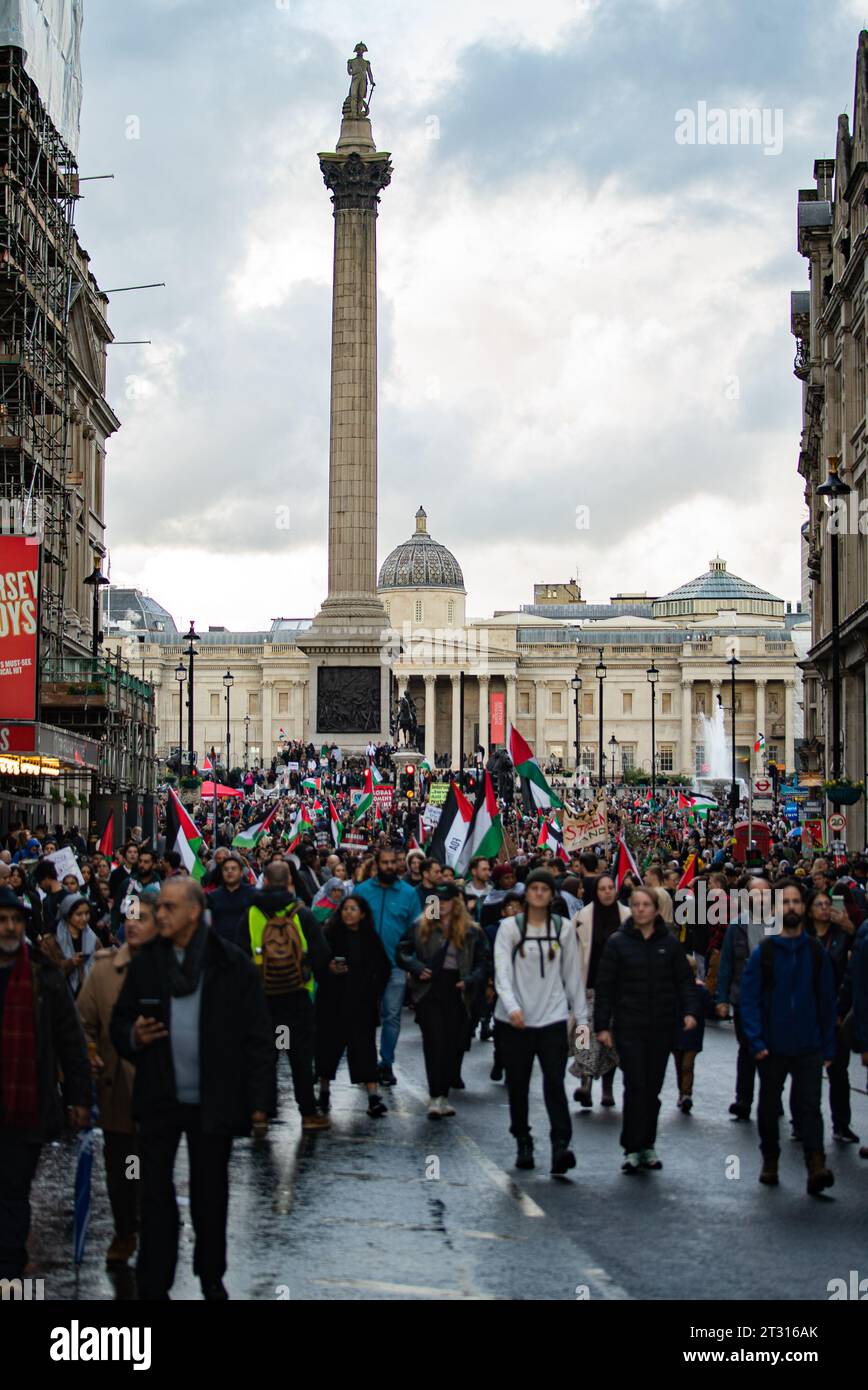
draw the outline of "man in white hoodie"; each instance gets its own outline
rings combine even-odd
[[[572,1127],[564,1080],[569,1048],[569,1021],[572,1014],[579,1029],[588,1029],[587,1008],[576,934],[569,920],[552,914],[551,906],[555,893],[555,878],[545,870],[535,870],[527,877],[525,913],[501,921],[495,943],[495,983],[498,999],[494,1017],[500,1053],[505,1067],[510,1109],[510,1130],[517,1142],[516,1168],[534,1168],[533,1145],[528,1117],[528,1095],[534,1059],[538,1057],[543,1075],[543,1095],[549,1119],[552,1150],[551,1173],[562,1177],[577,1163],[570,1147]]]

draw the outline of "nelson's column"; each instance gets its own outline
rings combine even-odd
[[[341,131],[335,152],[319,153],[320,168],[333,202],[334,236],[329,477],[328,594],[310,629],[299,635],[298,646],[310,660],[310,704],[306,735],[316,746],[335,740],[348,749],[389,739],[390,668],[383,655],[389,619],[377,594],[377,315],[376,234],[378,196],[391,180],[390,155],[375,149],[369,115],[369,100],[374,83],[364,44],[359,43],[347,65],[351,81],[350,92],[343,105]]]

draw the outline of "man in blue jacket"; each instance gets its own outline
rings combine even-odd
[[[804,1146],[808,1194],[816,1195],[834,1184],[834,1176],[825,1163],[821,1101],[823,1066],[829,1067],[835,1055],[836,1002],[834,972],[828,954],[804,930],[805,904],[801,886],[793,879],[781,879],[776,885],[777,909],[774,933],[754,949],[743,971],[740,1002],[744,1032],[756,1060],[760,1081],[758,1124],[763,1165],[759,1180],[770,1187],[778,1184],[779,1137],[778,1126],[782,1092],[787,1076],[792,1076],[792,1115]]]
[[[862,925],[857,933],[844,980],[838,998],[838,1015],[843,1020],[852,1011],[852,1050],[860,1055],[864,1065],[868,1068],[868,921]],[[860,1158],[868,1159],[868,1146],[862,1146],[859,1151]]]
[[[406,988],[406,971],[395,964],[395,948],[403,935],[420,915],[419,894],[411,884],[398,878],[396,851],[390,847],[382,847],[376,851],[376,874],[354,888],[354,894],[363,897],[371,907],[375,928],[383,944],[391,966],[391,974],[381,1001],[380,1065],[378,1075],[381,1086],[392,1086],[396,1084],[393,1068],[396,1047],[400,1031],[401,1014]]]

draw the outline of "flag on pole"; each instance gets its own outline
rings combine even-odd
[[[214,768],[208,756],[205,754],[202,764],[202,771],[214,773]]]
[[[289,843],[288,848],[292,850],[305,834],[312,834],[315,830],[307,807],[303,802],[299,808],[296,818],[286,837]]]
[[[199,856],[202,843],[200,832],[173,790],[169,788],[168,801],[166,811],[166,848],[180,853],[182,864],[196,881],[200,881],[206,872]]]
[[[549,819],[544,820],[541,826],[537,847],[550,850],[555,854],[558,859],[565,863],[569,863],[569,858],[563,846],[563,830],[554,816]]]
[[[232,841],[232,849],[250,850],[255,848],[262,836],[266,834],[280,807],[279,800],[274,807],[264,819],[247,827],[236,834]]]
[[[307,777],[301,783],[301,787],[306,789],[315,791],[318,794],[321,790],[321,778],[317,777]]]
[[[503,844],[504,833],[491,776],[486,770],[477,794],[469,842],[469,859],[480,856],[495,860]]]
[[[558,809],[563,807],[563,802],[557,797],[549,786],[542,772],[530,746],[514,726],[509,726],[509,752],[516,772],[527,786],[534,807],[543,810]]]
[[[363,820],[366,814],[374,808],[373,788],[384,780],[373,763],[365,769],[363,794],[357,806],[353,821],[354,825]],[[374,818],[378,818],[376,811]]]
[[[453,780],[429,846],[429,854],[441,862],[455,868],[467,842],[473,816],[473,807]]]
[[[765,751],[765,738],[763,732],[758,732],[754,745],[754,753],[761,753]]]
[[[114,846],[114,811],[110,810],[104,827],[98,842],[97,847],[98,852],[108,857],[112,857]]]
[[[332,799],[329,796],[328,803],[331,835],[335,849],[339,849],[343,836],[344,828]]]
[[[695,881],[696,875],[696,867],[697,855],[693,852],[688,858],[685,864],[684,870],[678,883],[676,891],[680,889],[686,889]]]
[[[694,795],[686,796],[679,791],[677,805],[677,810],[686,811],[690,814],[698,814],[703,815],[713,810],[719,810],[719,805],[715,799],[704,795]]]
[[[616,858],[614,873],[616,888],[620,891],[628,872],[636,883],[641,883],[642,879],[639,869],[623,836],[619,834],[617,839]]]

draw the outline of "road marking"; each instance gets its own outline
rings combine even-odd
[[[463,1290],[363,1280],[343,1280],[327,1278],[320,1278],[310,1281],[318,1285],[376,1293],[384,1293],[396,1296],[407,1296],[428,1299],[436,1299],[468,1301],[500,1301],[497,1296]]]
[[[443,1227],[371,1218],[343,1218],[322,1218],[319,1224],[340,1226],[357,1225],[374,1229],[396,1229],[419,1233],[430,1233],[443,1234]],[[453,1228],[448,1232],[452,1236],[515,1243],[524,1243],[525,1237],[509,1235],[501,1235],[495,1233],[463,1228]]]

